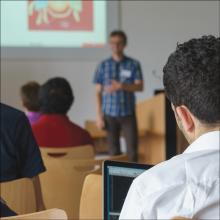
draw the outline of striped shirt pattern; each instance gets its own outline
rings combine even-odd
[[[116,80],[121,82],[125,84],[133,84],[137,80],[143,80],[143,77],[140,63],[133,59],[125,56],[122,60],[118,62],[110,58],[102,62],[98,67],[95,74],[94,81],[95,84],[100,84],[104,87],[110,86],[112,80]],[[104,114],[109,116],[116,117],[121,117],[128,116],[134,114],[135,108],[135,96],[134,92],[130,92],[121,90],[110,94],[106,93],[103,88],[102,96],[102,109]]]

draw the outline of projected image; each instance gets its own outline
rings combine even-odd
[[[49,30],[64,31],[62,30],[69,31],[93,31],[93,0],[88,1],[78,0],[27,0],[28,18],[28,24],[29,30],[43,30],[41,31]]]
[[[107,0],[96,1],[98,0],[11,0],[9,1],[1,1],[1,12],[0,16],[1,30],[1,42],[2,46],[7,47],[54,48],[104,48],[107,42]]]

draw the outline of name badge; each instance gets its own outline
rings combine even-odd
[[[131,76],[131,71],[129,70],[122,69],[121,72],[121,77],[126,78],[132,77]]]

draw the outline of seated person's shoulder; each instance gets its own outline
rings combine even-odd
[[[185,184],[186,180],[185,162],[184,155],[179,155],[175,157],[174,157],[167,161],[161,163],[146,171],[141,175],[134,180],[133,185],[137,188],[142,191],[142,194],[147,194],[150,192],[152,193],[156,191],[165,190],[163,189],[168,188],[173,184],[180,185]]]
[[[4,116],[13,117],[19,117],[24,114],[23,112],[19,110],[5,104],[2,103],[0,104],[1,108],[1,112]]]
[[[83,144],[91,144],[93,145],[92,137],[91,136],[87,130],[76,124],[72,122],[71,123],[73,132],[74,130],[74,135],[78,136],[79,138],[80,136],[83,142]]]
[[[213,161],[218,161],[219,155],[214,151],[203,151],[199,152],[194,152],[189,154],[187,153],[181,154],[174,157],[167,161],[161,163],[157,165],[145,172],[134,180],[134,185],[138,188],[143,192],[144,190],[147,195],[150,192],[154,192],[171,188],[174,186],[182,186],[186,184],[186,182],[198,182],[202,179],[206,179],[215,180],[219,175],[217,174],[219,170],[219,163],[213,163]]]
[[[9,126],[10,122],[13,122],[14,125],[16,121],[23,117],[25,117],[25,114],[21,111],[7,105],[1,103],[0,105],[1,109],[1,119],[4,124],[8,124]]]
[[[1,146],[2,150],[1,161],[1,170],[0,181],[8,181],[13,180],[19,178],[25,178],[23,177],[31,178],[37,175],[45,170],[41,157],[39,149],[33,136],[29,122],[24,113],[7,105],[1,104],[1,119]]]
[[[77,131],[79,131],[77,132],[83,135],[89,135],[90,137],[90,135],[87,130],[83,128],[79,125],[75,123],[71,122],[73,128]]]

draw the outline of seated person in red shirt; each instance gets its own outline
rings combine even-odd
[[[93,143],[91,137],[88,132],[83,129],[79,126],[70,121],[68,117],[67,118],[67,113],[71,106],[74,100],[73,92],[70,85],[65,78],[57,77],[49,80],[44,84],[40,87],[39,96],[40,108],[42,115],[38,122],[32,125],[33,132],[40,147],[70,147],[86,145],[92,145]]]

